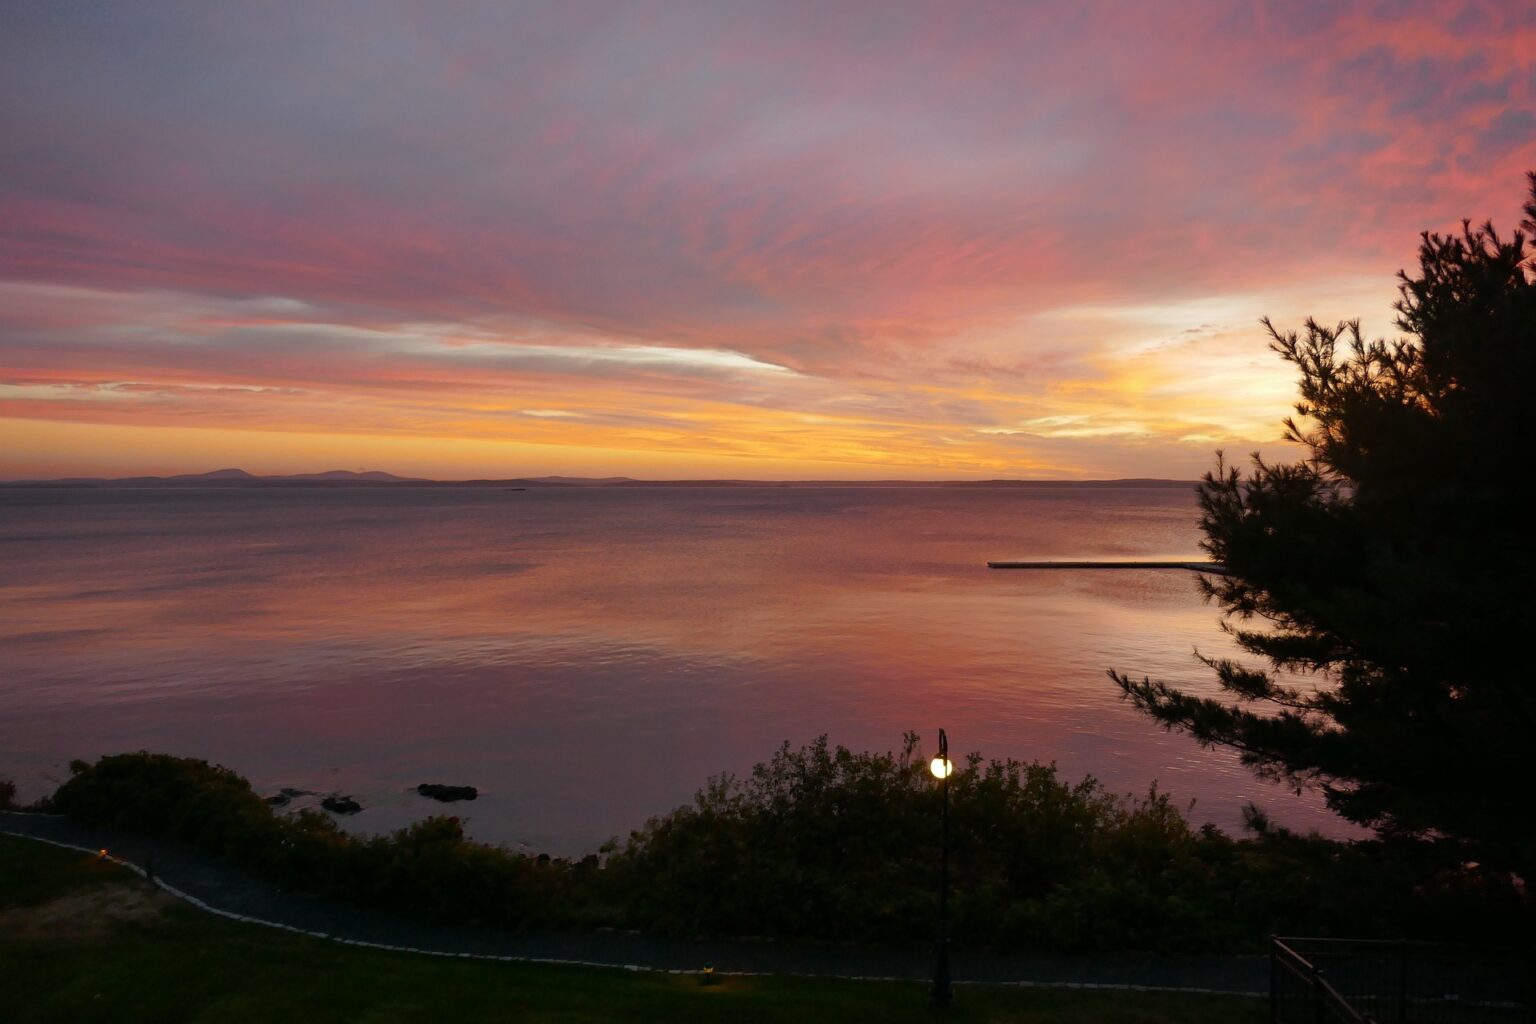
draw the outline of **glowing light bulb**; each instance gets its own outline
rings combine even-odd
[[[942,757],[934,757],[930,764],[930,770],[934,777],[939,779],[943,779],[949,776],[953,771],[953,764],[949,759]]]

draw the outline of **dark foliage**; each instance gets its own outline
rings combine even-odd
[[[1234,840],[1212,827],[1193,829],[1167,795],[1155,790],[1139,800],[1113,796],[1091,778],[1069,785],[1047,764],[984,760],[974,754],[950,776],[953,931],[962,943],[1071,951],[1125,949],[1188,950],[1258,948],[1271,933],[1477,935],[1509,934],[1519,906],[1508,881],[1457,865],[1452,851],[1416,842],[1347,844],[1295,835],[1256,819],[1253,839]],[[691,934],[792,936],[812,939],[923,943],[933,936],[937,880],[940,795],[911,734],[902,754],[855,753],[822,740],[796,751],[785,746],[744,780],[718,776],[689,805],[651,822],[610,858],[604,873],[634,926]]]
[[[81,768],[55,795],[58,809],[80,819],[175,838],[291,887],[441,922],[570,927],[618,925],[683,935],[756,936],[919,946],[932,938],[936,908],[939,796],[911,735],[902,754],[855,753],[822,740],[801,749],[783,748],[745,780],[713,778],[691,804],[650,822],[624,845],[578,861],[533,857],[465,840],[458,818],[432,817],[386,837],[352,837],[319,812],[278,815],[235,774],[204,762],[148,754],[118,755]],[[1507,879],[1459,866],[1452,851],[1418,842],[1342,844],[1259,826],[1252,839],[1235,840],[1212,828],[1192,829],[1165,793],[1134,800],[1114,797],[1091,779],[1068,785],[1051,766],[972,757],[951,776],[952,914],[958,943],[1069,951],[1118,949],[1219,950],[1258,948],[1273,931],[1359,935],[1507,935],[1517,903]]]
[[[197,760],[158,754],[140,753],[105,757],[93,765],[77,760],[70,764],[72,776],[54,793],[54,810],[86,823],[128,828],[174,839],[215,855],[239,857],[242,852],[271,843],[278,825],[266,804],[245,779],[228,769]]]
[[[342,831],[328,816],[310,810],[281,816],[234,771],[199,760],[145,753],[106,756],[93,765],[73,762],[73,776],[53,795],[53,809],[84,822],[125,828],[177,840],[213,855],[223,857],[285,885],[356,903],[389,907],[427,920],[520,925],[579,924],[591,919],[584,889],[576,890],[596,863],[574,866],[552,858],[527,856],[466,840],[458,818],[435,816],[387,836],[359,838]]]
[[[1275,351],[1299,370],[1301,400],[1284,430],[1307,454],[1294,465],[1255,464],[1246,475],[1220,461],[1199,487],[1205,550],[1231,574],[1204,580],[1205,592],[1223,609],[1225,626],[1241,648],[1263,659],[1263,668],[1206,658],[1227,697],[1207,699],[1158,682],[1110,673],[1134,702],[1165,725],[1186,730],[1201,743],[1231,746],[1260,774],[1322,788],[1332,809],[1387,836],[1438,836],[1462,841],[1469,855],[1536,878],[1536,817],[1527,813],[1533,782],[1529,745],[1536,734],[1536,692],[1526,670],[1533,627],[1531,512],[1524,495],[1535,432],[1530,407],[1536,372],[1536,292],[1527,237],[1464,224],[1460,235],[1423,234],[1418,275],[1400,274],[1399,341],[1364,341],[1357,321],[1329,328],[1308,320],[1302,333],[1281,333],[1266,321]],[[1525,228],[1536,231],[1536,174]]]

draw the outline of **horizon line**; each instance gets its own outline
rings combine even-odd
[[[572,486],[585,486],[661,484],[668,485],[707,484],[762,485],[806,484],[863,486],[911,484],[926,485],[968,484],[1049,485],[1131,484],[1195,485],[1199,480],[1164,477],[1043,478],[1004,477],[899,477],[865,478],[820,477],[768,478],[712,476],[706,477],[633,477],[621,475],[590,476],[563,474],[545,474],[521,476],[448,478],[405,476],[382,470],[330,470],[314,472],[256,474],[234,467],[200,472],[164,474],[143,473],[120,476],[78,475],[51,477],[0,477],[0,485],[103,484],[136,482],[233,483],[284,482],[391,485],[427,484],[431,485],[523,483],[567,483]]]

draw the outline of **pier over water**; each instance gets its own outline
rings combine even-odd
[[[1173,569],[1223,575],[1227,574],[1226,567],[1218,563],[1194,560],[991,560],[986,563],[990,569],[1153,569],[1158,570]]]

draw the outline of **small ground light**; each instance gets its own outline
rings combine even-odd
[[[708,985],[715,984],[717,980],[714,973],[715,969],[713,963],[705,963],[702,968],[700,974],[700,978],[701,984]]]
[[[98,852],[99,858],[104,859],[108,857],[108,850],[105,848],[101,848]]]

